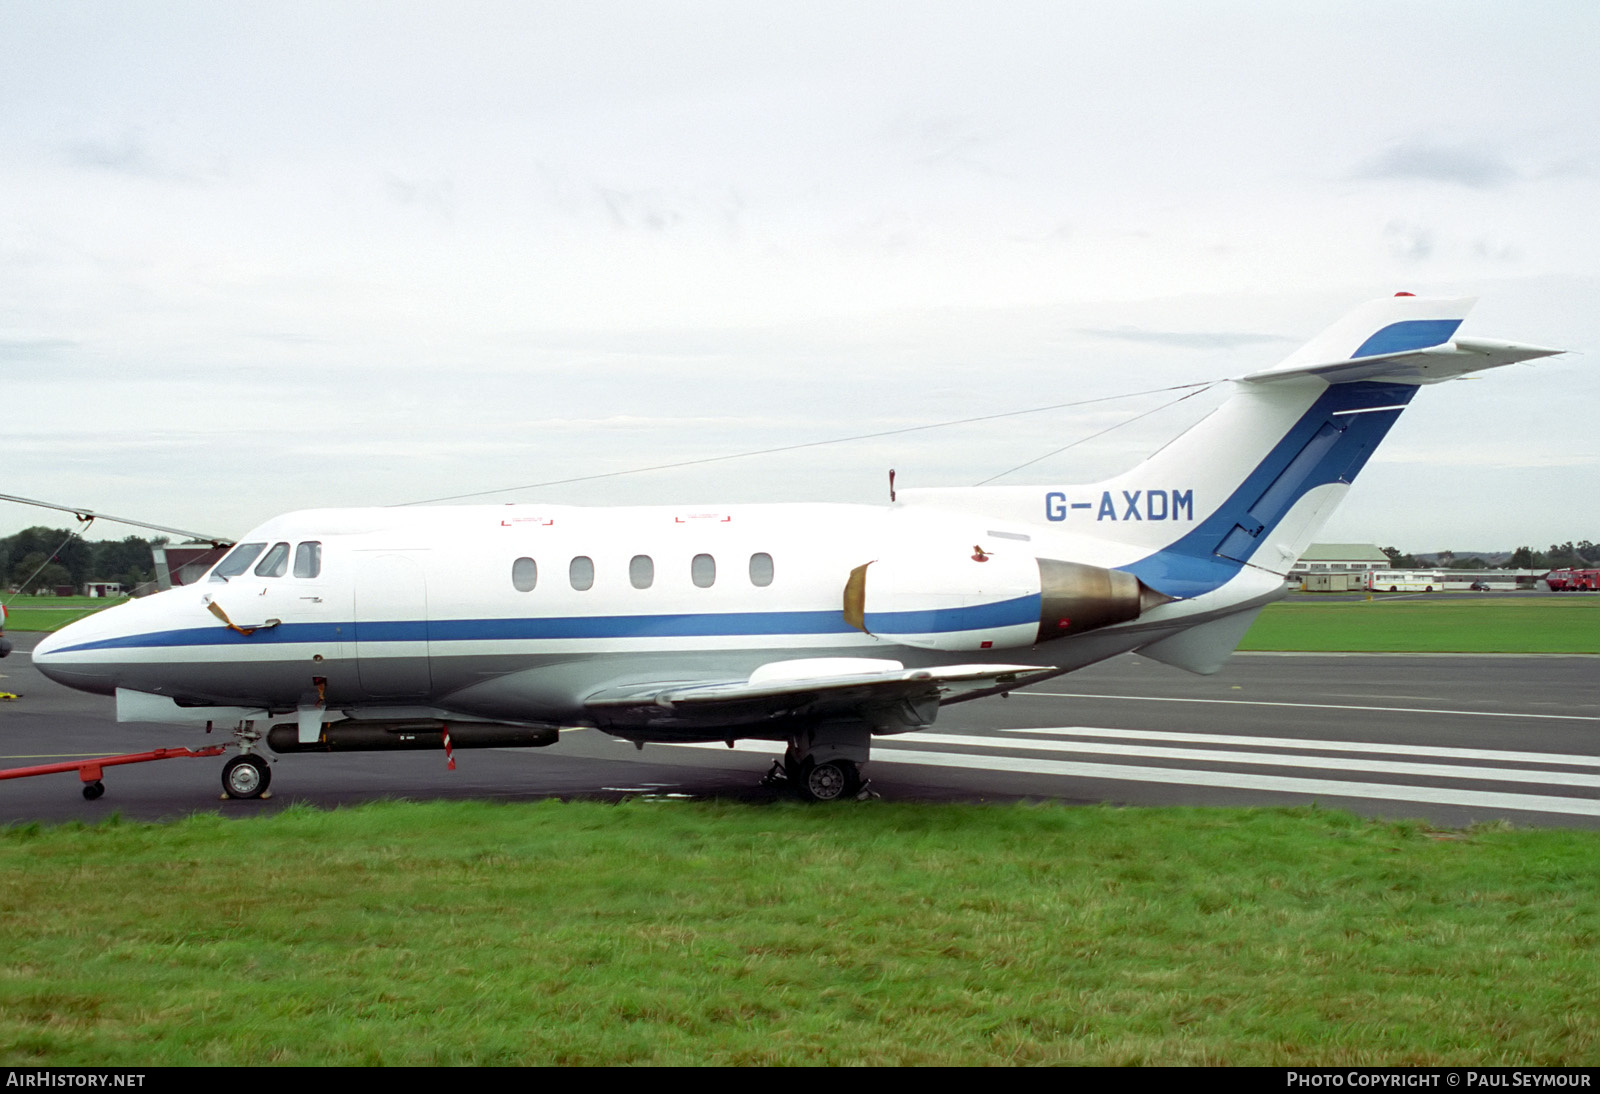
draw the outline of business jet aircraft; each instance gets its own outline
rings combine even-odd
[[[271,779],[262,744],[277,752],[549,745],[563,726],[593,727],[639,743],[769,739],[787,745],[781,773],[807,796],[824,800],[858,794],[872,737],[928,727],[942,704],[1000,693],[1130,651],[1200,674],[1218,671],[1264,605],[1283,595],[1286,576],[1420,385],[1562,351],[1454,335],[1472,301],[1400,295],[1362,306],[1276,367],[1246,376],[1217,410],[1135,469],[1099,484],[904,490],[889,507],[814,504],[598,508],[534,504],[310,510],[277,517],[251,532],[201,582],[124,604],[66,627],[36,646],[33,664],[59,683],[116,697],[119,720],[230,725],[241,751],[223,769],[226,793],[257,797]]]

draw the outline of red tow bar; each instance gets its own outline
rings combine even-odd
[[[184,757],[211,757],[223,754],[229,746],[221,745],[194,750],[186,747],[158,749],[140,753],[118,755],[19,768],[0,769],[0,780],[77,771],[83,784],[83,794],[86,799],[95,800],[103,794],[102,771],[105,767]]]

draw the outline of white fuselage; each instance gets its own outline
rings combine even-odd
[[[328,706],[412,705],[513,720],[581,721],[584,697],[612,682],[743,676],[773,661],[812,657],[888,657],[908,665],[1017,659],[1065,670],[1151,641],[1202,611],[1217,614],[1273,590],[1274,583],[1248,581],[1203,605],[1166,604],[1143,619],[1078,638],[1039,644],[1039,557],[1114,564],[1127,547],[939,508],[806,505],[599,508],[507,505],[303,511],[276,518],[252,531],[240,544],[260,544],[256,563],[226,580],[216,577],[109,610],[56,635],[35,652],[42,669],[63,682],[108,693],[120,688],[202,704],[235,704],[290,711],[318,689]],[[870,575],[863,629],[846,622],[841,599],[851,570],[865,565]],[[315,575],[268,561],[278,543],[280,559],[299,560],[304,543],[317,545]]]

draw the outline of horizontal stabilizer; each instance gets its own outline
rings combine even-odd
[[[1246,381],[1259,383],[1311,376],[1332,384],[1366,381],[1380,381],[1419,384],[1437,383],[1473,372],[1559,354],[1564,350],[1494,340],[1461,338],[1432,347],[1335,361],[1295,365],[1286,364],[1244,377]]]

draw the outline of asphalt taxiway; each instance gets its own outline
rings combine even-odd
[[[883,799],[979,802],[1030,800],[1131,805],[1276,805],[1315,802],[1375,816],[1414,817],[1449,826],[1504,819],[1519,825],[1600,827],[1600,656],[1238,654],[1216,677],[1195,677],[1130,654],[1012,695],[944,708],[931,730],[877,739],[867,774]],[[172,817],[209,809],[244,818],[299,802],[329,807],[379,799],[727,798],[760,802],[783,793],[758,782],[780,750],[768,742],[636,748],[596,731],[568,731],[548,749],[457,751],[454,772],[440,752],[274,756],[269,800],[220,800],[220,759],[183,758],[107,769],[103,798],[85,801],[74,773],[0,781],[0,823]],[[18,633],[16,652],[0,663],[0,690],[20,697],[0,703],[0,768],[229,740],[188,728],[116,723],[112,700],[69,690],[41,677],[27,656],[38,635]]]

